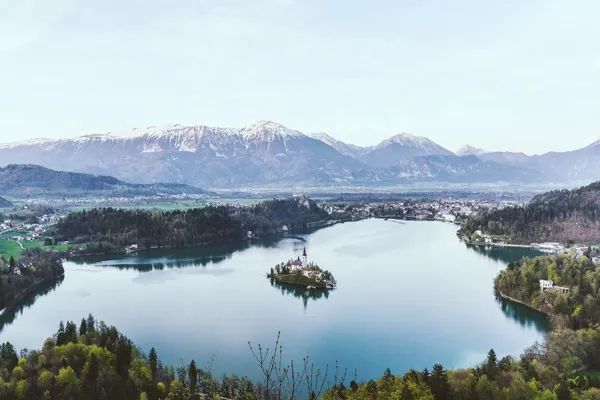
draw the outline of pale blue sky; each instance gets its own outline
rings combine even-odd
[[[453,150],[466,143],[489,149],[526,151],[530,153],[578,148],[600,138],[600,5],[599,1],[515,0],[436,0],[234,0],[152,1],[0,0],[0,142],[39,137],[66,137],[161,124],[176,123],[240,127],[260,119],[274,120],[303,131],[325,131],[343,140],[359,144],[372,144],[401,131],[428,137]]]

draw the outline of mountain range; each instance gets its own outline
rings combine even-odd
[[[490,152],[467,146],[455,153],[424,137],[401,133],[373,146],[362,147],[342,142],[325,133],[306,134],[269,121],[261,121],[242,128],[222,128],[197,125],[192,126],[176,125],[133,130],[122,135],[102,134],[87,135],[71,139],[40,139],[0,145],[0,164],[37,164],[53,169],[113,176],[125,182],[147,183],[166,182],[213,188],[343,186],[379,187],[418,183],[532,183],[537,184],[589,182],[600,178],[600,141],[582,149],[568,152],[555,152],[531,156],[522,153]]]
[[[182,184],[159,184],[132,184],[121,181],[113,177],[71,172],[56,171],[37,165],[21,165],[12,164],[0,169],[0,194],[16,197],[21,197],[35,195],[86,195],[97,194],[115,196],[139,196],[162,195],[202,194],[207,192],[197,188]],[[0,207],[7,207],[2,205],[0,200]]]

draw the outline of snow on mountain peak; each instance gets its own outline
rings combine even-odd
[[[24,146],[29,146],[44,145],[50,143],[54,141],[53,139],[43,138],[35,138],[31,139],[8,143],[1,143],[0,145],[0,149],[10,149],[19,147]]]
[[[290,129],[278,123],[270,121],[258,121],[241,129],[240,133],[247,139],[253,139],[257,138],[264,139],[272,139],[276,137],[281,137],[285,138],[292,137],[301,137],[305,135],[298,131]]]
[[[426,149],[433,148],[442,148],[429,139],[421,136],[417,136],[409,133],[401,133],[393,136],[387,139],[380,143],[377,147],[383,147],[387,146],[391,144],[399,144],[405,146],[422,148]]]

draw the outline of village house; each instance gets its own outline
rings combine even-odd
[[[559,286],[553,284],[555,283],[551,280],[547,280],[541,279],[539,282],[540,286],[540,290],[543,292],[547,290],[557,291],[558,292],[562,294],[566,294],[571,290],[567,287]]]

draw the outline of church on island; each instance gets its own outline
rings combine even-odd
[[[336,282],[333,276],[329,271],[323,270],[314,262],[310,263],[307,256],[306,248],[304,247],[301,255],[284,263],[279,264],[272,268],[267,275],[268,278],[278,282],[300,286],[310,289],[334,289],[336,286]]]
[[[308,269],[309,265],[306,251],[306,247],[304,247],[302,255],[302,258],[299,257],[291,263],[292,270],[296,271],[299,270]]]

